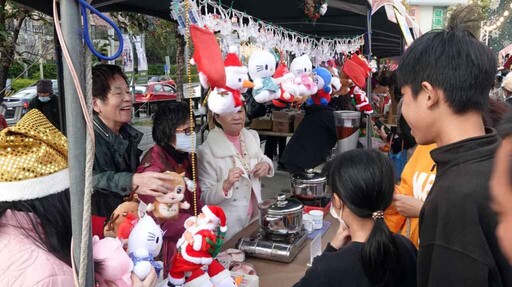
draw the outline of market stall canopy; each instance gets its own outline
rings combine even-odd
[[[327,13],[315,22],[308,22],[304,13],[297,0],[260,0],[256,1],[238,0],[221,0],[222,4],[268,22],[303,33],[315,36],[330,38],[352,37],[366,33],[367,22],[366,11],[368,5],[366,0],[330,0]],[[380,9],[372,16],[372,53],[378,57],[400,56],[403,44],[400,28],[397,24],[389,21],[385,9]],[[102,12],[119,11],[130,11],[170,20],[169,12],[170,0],[93,0],[91,4]],[[23,4],[47,14],[52,15],[52,0],[19,0],[15,2]]]

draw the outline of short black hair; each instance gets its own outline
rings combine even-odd
[[[107,64],[99,64],[92,67],[92,94],[94,98],[97,98],[104,102],[107,98],[108,94],[111,89],[110,85],[110,81],[114,79],[116,75],[121,76],[126,82],[128,85],[128,80],[125,74],[119,66]]]
[[[413,42],[403,55],[396,73],[398,85],[402,87],[409,86],[415,98],[422,89],[421,82],[428,82],[434,87],[442,90],[446,100],[454,112],[459,114],[471,111],[486,111],[488,104],[488,96],[495,77],[497,66],[497,61],[494,53],[470,32],[464,28],[464,24],[470,21],[450,20],[451,24],[447,29],[428,32]],[[467,16],[468,13],[453,13],[457,15]],[[473,6],[469,6],[461,9],[469,9]]]
[[[163,147],[168,146],[173,140],[174,142],[177,127],[185,124],[190,116],[190,112],[189,105],[184,102],[174,102],[161,106],[153,116],[153,121],[152,136],[155,143]]]

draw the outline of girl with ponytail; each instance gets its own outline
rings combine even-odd
[[[352,150],[337,156],[332,161],[328,162],[323,171],[327,178],[327,184],[333,193],[331,208],[331,215],[340,221],[338,232],[322,254],[314,260],[313,265],[294,287],[311,286],[416,286],[416,250],[413,244],[406,238],[400,235],[392,234],[384,222],[384,211],[392,202],[394,187],[394,179],[393,168],[388,159],[377,151],[359,150]]]

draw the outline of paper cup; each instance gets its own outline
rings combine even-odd
[[[323,225],[323,212],[319,210],[311,210],[309,213],[309,215],[313,218],[314,228],[317,229],[321,229]]]
[[[305,229],[308,233],[308,234],[312,233],[315,228],[314,229],[314,224],[312,216],[308,214],[304,214],[303,217],[303,225]]]

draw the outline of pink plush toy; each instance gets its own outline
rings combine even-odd
[[[132,287],[132,282],[130,277],[133,267],[133,262],[124,250],[122,242],[116,238],[107,237],[100,240],[98,236],[93,236],[93,257],[95,265],[95,277],[99,287],[109,287],[108,283],[113,283],[119,287]]]

